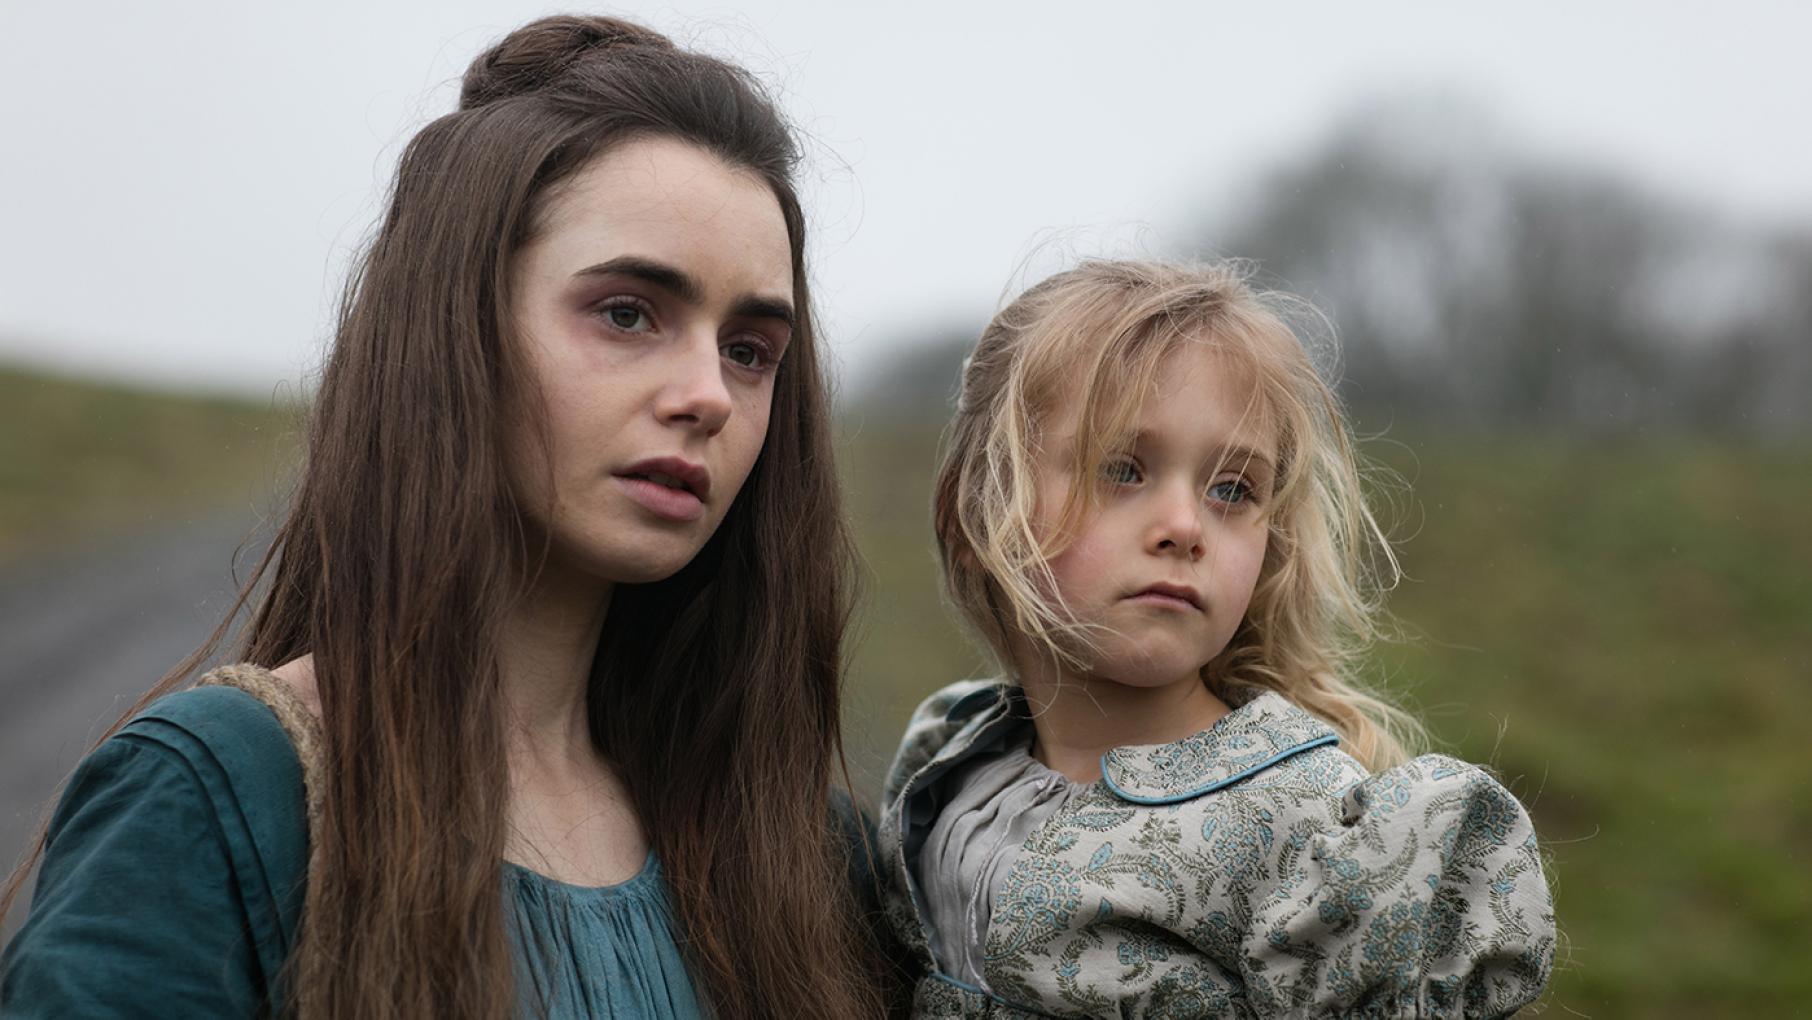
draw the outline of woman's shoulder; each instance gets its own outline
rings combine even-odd
[[[302,764],[298,754],[298,730],[312,724],[297,697],[270,671],[251,665],[224,666],[205,674],[195,686],[159,697],[133,716],[104,744],[133,743],[155,746],[182,760],[203,783],[219,780],[244,793],[238,799],[253,804],[266,799],[272,783],[288,789],[302,781]]]
[[[101,1015],[131,1012],[146,993],[183,1015],[251,1014],[273,987],[299,926],[308,845],[303,771],[281,723],[261,699],[239,688],[208,683],[159,698],[146,706],[84,759],[71,777],[51,818],[30,912],[6,953],[2,996],[8,1007],[42,1006],[46,1013]]]
[[[209,671],[195,686],[154,699],[104,742],[79,766],[52,819],[51,839],[72,841],[77,835],[59,822],[80,820],[77,829],[187,824],[191,818],[205,818],[238,871],[254,871],[280,889],[305,870],[307,850],[307,788],[297,729],[288,718],[299,710],[258,685],[275,683],[269,670],[238,664]]]
[[[307,818],[305,773],[294,730],[283,717],[295,711],[276,698],[253,692],[259,679],[268,681],[270,673],[252,666],[229,666],[207,673],[196,686],[160,697],[138,712],[83,763],[59,807],[59,815],[78,797],[115,799],[116,793],[156,783],[162,794],[134,803],[119,802],[118,811],[139,815],[167,812],[198,812],[211,817],[230,854],[255,860],[262,871],[300,873],[306,859]],[[108,815],[89,813],[93,822],[104,823]]]
[[[274,744],[276,738],[286,738],[282,726],[267,703],[240,687],[211,682],[222,670],[207,674],[200,684],[156,698],[129,719],[111,739],[126,737],[156,743],[189,758],[199,741],[207,745],[244,741]]]

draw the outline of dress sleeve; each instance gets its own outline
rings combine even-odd
[[[937,691],[920,703],[911,716],[884,781],[881,803],[884,811],[893,804],[913,776],[935,757],[961,725],[962,720],[950,720],[949,713],[960,704],[969,701],[978,707],[991,701],[990,694],[997,694],[1003,687],[998,681],[970,680],[956,682]]]
[[[1296,854],[1286,853],[1279,889],[1257,904],[1241,955],[1255,1005],[1266,1015],[1484,1017],[1507,1016],[1539,997],[1551,970],[1556,938],[1552,902],[1531,821],[1517,798],[1481,769],[1445,756],[1429,755],[1360,781],[1343,794],[1341,826],[1295,838]]]
[[[79,766],[54,813],[29,915],[0,960],[0,1010],[7,1018],[184,1016],[247,1017],[263,1013],[266,996],[222,828],[189,760],[158,742],[126,732],[108,740]]]

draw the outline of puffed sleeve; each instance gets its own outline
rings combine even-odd
[[[80,765],[55,811],[28,918],[0,959],[0,1013],[7,1017],[249,1017],[262,1013],[265,1001],[254,948],[233,875],[223,831],[190,762],[171,748],[126,732],[109,739]]]
[[[884,781],[881,802],[884,808],[893,804],[913,776],[936,756],[955,732],[973,715],[1004,696],[1005,686],[996,680],[966,680],[950,684],[927,697],[912,714]]]
[[[1285,855],[1281,886],[1257,906],[1242,953],[1254,1004],[1266,1015],[1484,1017],[1506,1016],[1539,997],[1551,970],[1556,938],[1551,898],[1529,815],[1511,793],[1481,769],[1445,756],[1428,755],[1360,781],[1344,793],[1340,826],[1300,837]]]

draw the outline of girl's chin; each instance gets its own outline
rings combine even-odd
[[[1118,666],[1110,665],[1095,672],[1097,677],[1124,687],[1145,690],[1169,689],[1181,684],[1200,683],[1200,666],[1192,663],[1186,658],[1174,662],[1129,664]]]

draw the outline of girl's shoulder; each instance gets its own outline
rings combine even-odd
[[[1127,804],[1157,807],[1193,803],[1218,793],[1283,787],[1302,795],[1336,796],[1367,774],[1357,761],[1338,748],[1339,736],[1330,725],[1275,693],[1264,692],[1237,701],[1231,711],[1207,729],[1167,744],[1118,746],[1102,757],[1103,787]]]
[[[1100,901],[1106,925],[1126,916],[1175,918],[1174,934],[1223,967],[1263,959],[1265,970],[1245,974],[1244,994],[1262,1015],[1506,1015],[1538,997],[1551,969],[1556,940],[1551,893],[1531,817],[1506,786],[1482,767],[1434,753],[1370,775],[1332,740],[1325,724],[1297,716],[1292,706],[1252,702],[1214,728],[1173,744],[1115,749],[1104,762],[1104,783],[1029,839],[996,909],[1013,918],[1040,918],[1030,899],[1067,888],[1072,911]],[[1151,978],[1129,994],[1122,982],[1100,986],[1101,995],[1161,995],[1169,978]],[[1023,968],[1055,967],[1064,945],[1057,949],[1021,958]],[[1144,951],[1119,933],[1121,960]],[[1179,955],[1170,966],[1178,978],[1191,964]]]
[[[1446,755],[1431,753],[1367,776],[1341,792],[1341,825],[1348,830],[1366,833],[1375,842],[1389,832],[1394,841],[1426,843],[1450,854],[1462,846],[1483,857],[1498,854],[1535,856],[1536,836],[1532,819],[1516,795],[1487,768]]]
[[[1199,840],[1204,850],[1216,845],[1214,820],[1250,816],[1268,829],[1344,840],[1358,834],[1369,846],[1387,842],[1449,851],[1458,842],[1484,853],[1501,852],[1519,856],[1533,848],[1534,829],[1525,808],[1503,783],[1485,768],[1446,755],[1430,753],[1373,774],[1339,747],[1338,736],[1331,726],[1278,695],[1265,693],[1246,701],[1208,730],[1168,745],[1118,747],[1103,758],[1103,787],[1121,805],[1164,809],[1204,820],[1202,826],[1185,825],[1185,844]]]

